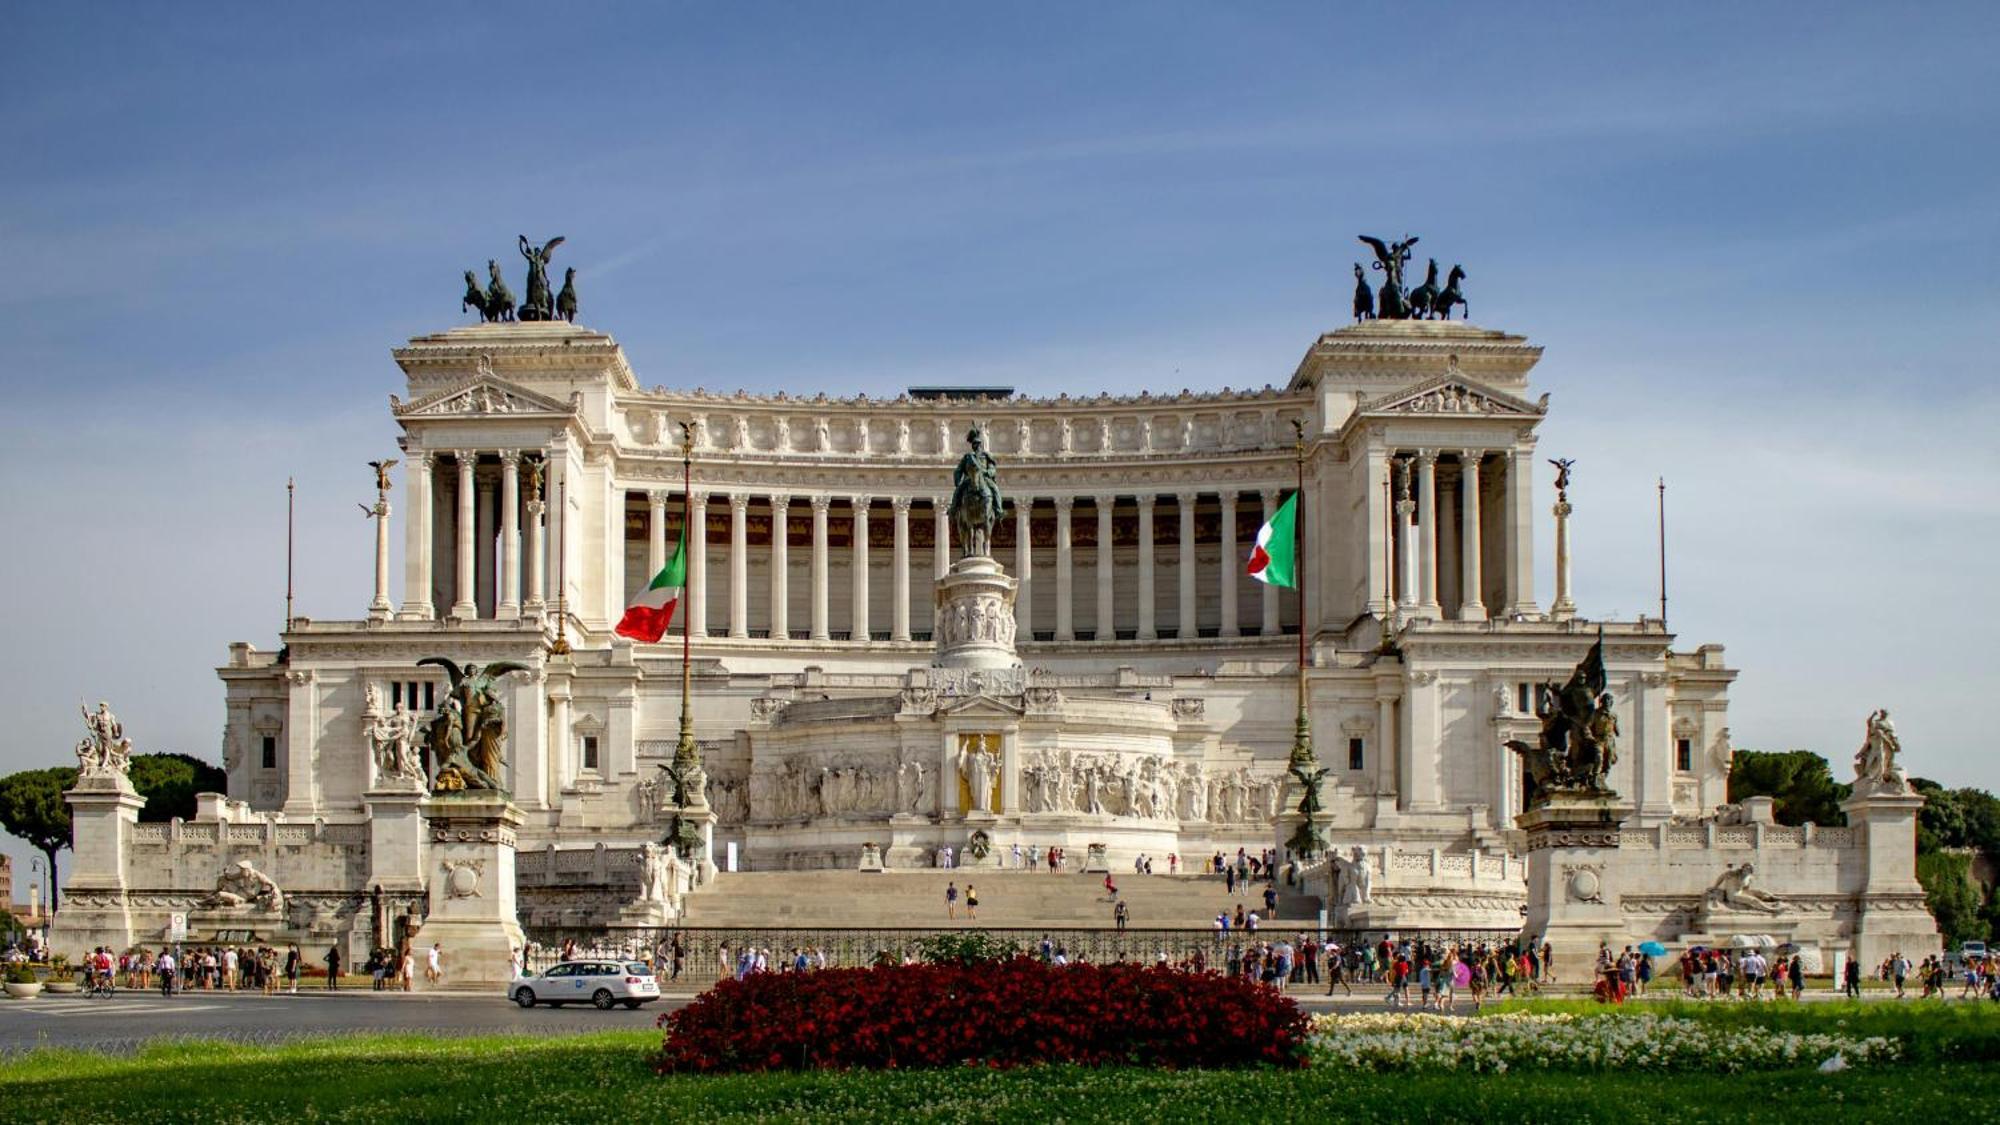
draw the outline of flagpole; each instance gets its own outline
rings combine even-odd
[[[1658,479],[1657,490],[1659,565],[1659,592],[1660,618],[1663,630],[1666,630],[1668,597],[1667,586],[1666,530],[1664,515],[1664,477]]]
[[[284,624],[284,631],[290,633],[294,617],[294,606],[295,480],[288,476],[287,487],[287,532],[286,555],[286,604]]]
[[[691,605],[682,614],[681,707],[679,733],[675,754],[676,765],[683,767],[695,760],[696,752],[690,707],[691,691]],[[684,475],[682,544],[684,551],[695,529],[691,527],[692,511],[691,467],[692,463],[692,423],[681,421]],[[692,591],[683,585],[682,599],[686,600]]]
[[[573,651],[566,639],[566,548],[567,530],[566,473],[564,479],[558,482],[557,518],[553,537],[556,543],[558,597],[556,611],[558,622],[558,634],[548,648],[551,656],[568,656]]]
[[[1294,743],[1290,754],[1290,766],[1311,766],[1315,761],[1308,703],[1306,618],[1305,609],[1305,557],[1303,529],[1303,493],[1306,450],[1304,438],[1304,421],[1293,418],[1292,423],[1295,433],[1296,488],[1294,496],[1294,546],[1293,550],[1298,629],[1297,664],[1297,712]]]

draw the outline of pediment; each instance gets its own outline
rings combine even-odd
[[[398,417],[518,414],[545,414],[568,415],[575,413],[580,407],[580,395],[565,403],[483,372],[458,386],[439,390],[404,404],[394,393],[390,395],[392,414]]]
[[[1495,417],[1536,418],[1546,414],[1548,398],[1546,394],[1537,402],[1531,402],[1472,380],[1455,371],[1451,371],[1377,401],[1363,403],[1358,413],[1368,416],[1453,415]]]
[[[999,719],[1020,718],[1026,709],[1018,700],[982,694],[952,698],[939,704],[934,713],[938,717],[972,717],[989,716]]]

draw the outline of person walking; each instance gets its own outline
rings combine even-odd
[[[670,951],[671,959],[671,973],[670,980],[677,981],[683,970],[683,965],[686,951],[680,934],[676,932],[673,938]]]
[[[1115,904],[1113,913],[1114,917],[1115,929],[1120,932],[1124,932],[1127,928],[1129,919],[1129,912],[1127,902],[1120,901]]]
[[[427,954],[426,976],[427,984],[433,987],[441,986],[444,975],[441,961],[442,957],[441,943],[434,942]]]
[[[398,960],[400,982],[402,990],[407,993],[413,991],[415,970],[413,950],[406,939]],[[510,950],[510,959],[513,963],[510,979],[520,976],[519,952]]]
[[[967,912],[968,919],[976,919],[976,913],[978,902],[976,890],[973,884],[968,883],[965,892]]]
[[[959,892],[955,883],[949,883],[944,895],[949,919],[955,919]]]
[[[1861,971],[1858,959],[1849,956],[1846,962],[1843,975],[1844,987],[1844,993],[1850,999],[1859,1000],[1861,991]]]
[[[157,959],[156,967],[163,997],[171,997],[175,990],[176,961],[170,950],[163,948]]]
[[[337,991],[341,968],[342,959],[338,946],[332,946],[323,959],[327,967],[327,991]]]
[[[1109,901],[1115,902],[1118,901],[1118,891],[1112,875],[1107,871],[1103,882]]]
[[[289,947],[284,966],[284,972],[287,979],[290,993],[296,994],[302,967],[302,959],[298,947],[294,944]]]

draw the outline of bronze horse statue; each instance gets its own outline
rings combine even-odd
[[[1428,262],[1427,274],[1424,282],[1409,294],[1410,316],[1416,319],[1427,319],[1431,317],[1435,301],[1439,291],[1438,282],[1438,265],[1435,258],[1430,258]]]
[[[515,321],[514,298],[512,292],[505,284],[495,260],[489,259],[489,285],[485,295],[487,315],[487,320],[510,322]]]
[[[573,323],[576,317],[578,302],[574,278],[576,271],[573,267],[566,269],[564,285],[556,297],[556,312],[558,317],[564,321]]]
[[[1460,265],[1455,264],[1448,274],[1446,286],[1432,302],[1432,309],[1435,316],[1440,319],[1450,319],[1451,308],[1459,306],[1464,312],[1462,319],[1469,319],[1469,308],[1459,284],[1468,277]]]
[[[1355,263],[1353,267],[1356,281],[1356,285],[1353,297],[1353,315],[1356,322],[1375,318],[1373,292],[1366,280],[1364,269],[1360,263]]]

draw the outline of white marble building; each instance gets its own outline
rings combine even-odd
[[[1565,675],[1603,627],[1625,743],[1612,783],[1634,803],[1638,825],[1702,815],[1724,799],[1729,670],[1715,645],[1679,651],[1659,621],[1586,622],[1539,593],[1532,530],[1553,497],[1537,497],[1537,429],[1549,406],[1528,384],[1541,350],[1521,338],[1453,322],[1366,322],[1316,339],[1283,388],[1041,399],[914,394],[889,400],[646,389],[610,336],[561,323],[475,325],[414,339],[393,353],[408,387],[389,401],[404,449],[372,607],[353,621],[296,621],[279,655],[233,645],[225,680],[230,796],[292,821],[365,824],[377,768],[362,727],[371,685],[386,706],[431,707],[440,681],[417,657],[522,661],[534,671],[509,679],[509,783],[523,813],[522,848],[657,838],[658,771],[677,735],[680,642],[635,646],[610,632],[627,600],[663,562],[680,533],[683,423],[694,455],[689,579],[696,731],[710,770],[719,851],[733,841],[749,867],[843,865],[895,813],[910,818],[891,864],[963,842],[966,795],[951,762],[959,736],[987,736],[1004,759],[997,778],[998,843],[1109,841],[1112,853],[1265,846],[1293,725],[1298,607],[1292,595],[1244,578],[1242,560],[1264,515],[1295,484],[1294,420],[1305,424],[1303,527],[1311,708],[1334,843],[1507,850],[1520,800],[1519,769],[1501,742],[1533,730],[1528,684]],[[987,432],[1011,507],[992,549],[1018,583],[1015,633],[1024,670],[1012,696],[930,684],[934,581],[954,556],[942,510],[966,430]],[[1086,813],[1047,772],[1079,790],[1078,754],[1111,780],[1133,771],[1173,789],[1102,804],[1104,820],[1052,821],[1047,814]],[[922,766],[925,793],[902,793],[895,776],[910,761]],[[574,657],[548,657],[560,603]],[[388,539],[404,543],[395,583]]]

